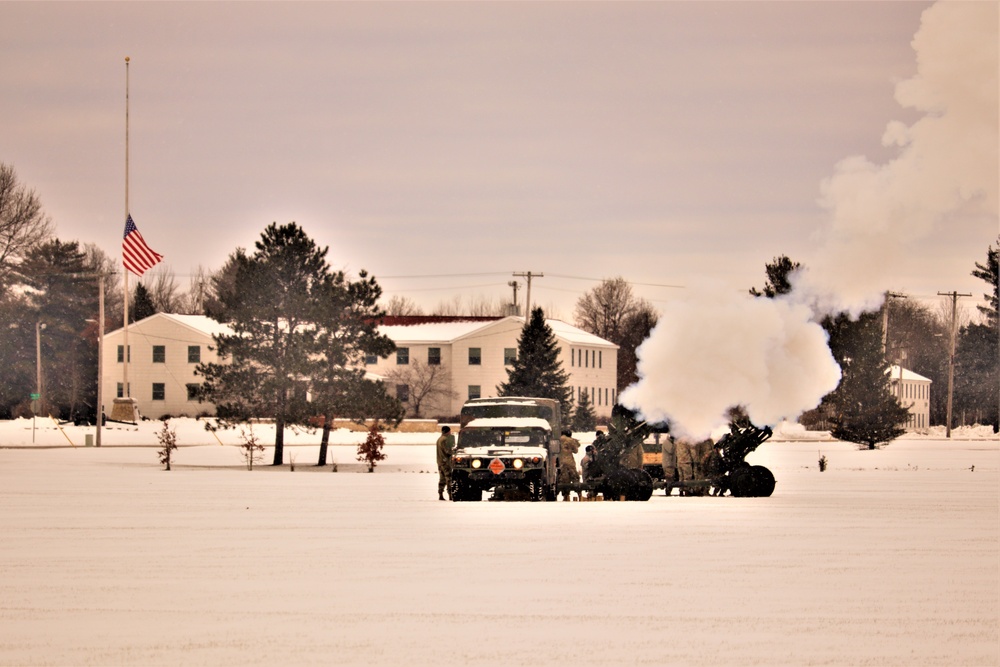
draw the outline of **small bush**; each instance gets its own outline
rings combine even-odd
[[[381,451],[385,443],[377,423],[374,423],[369,430],[366,440],[358,446],[358,451],[357,460],[368,463],[369,472],[373,472],[377,462],[385,459],[386,455]]]
[[[821,454],[818,460],[819,470],[822,472],[826,470],[828,463],[826,455]]]
[[[246,428],[240,427],[240,438],[244,441],[240,446],[242,454],[249,470],[252,470],[254,463],[258,463],[263,460],[263,454],[265,447],[259,443],[257,436],[253,432],[252,425]]]
[[[170,428],[166,419],[164,419],[162,429],[157,434],[158,440],[162,447],[158,452],[161,464],[165,464],[165,470],[171,470],[171,463],[172,451],[177,449],[176,438],[176,431]]]

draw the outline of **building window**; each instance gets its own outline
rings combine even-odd
[[[396,396],[399,401],[404,403],[409,401],[409,386],[406,384],[396,384]]]
[[[603,366],[603,353],[602,351],[598,351],[598,368],[602,368]]]
[[[116,397],[119,398],[123,398],[124,396],[123,387],[123,383],[118,382],[116,388]]]
[[[377,365],[378,361],[377,355],[373,354],[366,354],[365,359],[365,365]]]
[[[165,363],[165,346],[161,345],[154,345],[152,348],[152,363]]]
[[[201,353],[200,355],[201,346],[197,345],[188,346],[188,363],[201,363]]]
[[[428,365],[441,365],[441,348],[437,347],[428,347],[428,359],[427,361]]]
[[[117,359],[118,363],[123,363],[124,359],[124,345],[117,345]],[[130,353],[131,349],[131,346],[129,346],[129,352],[128,359],[131,363],[131,357]]]
[[[575,349],[571,348],[571,367],[575,367]]]
[[[510,366],[515,364],[517,357],[517,352],[516,348],[504,348],[504,366]]]
[[[468,385],[468,400],[477,399],[481,397],[481,385]]]
[[[156,401],[158,400],[160,401],[165,400],[165,383],[152,383],[152,400]]]
[[[481,365],[481,348],[475,347],[469,349],[468,355],[469,365]]]
[[[397,350],[397,354],[396,361],[397,365],[409,365],[409,347],[398,347]]]
[[[199,392],[200,386],[199,384],[186,384],[187,400],[190,401],[197,401]]]

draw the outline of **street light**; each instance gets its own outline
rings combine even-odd
[[[36,392],[40,407],[42,404],[42,378],[41,355],[41,349],[40,336],[41,330],[46,329],[46,324],[38,320],[35,327],[36,333]]]

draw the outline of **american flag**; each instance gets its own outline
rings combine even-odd
[[[146,244],[129,213],[125,226],[123,244],[123,263],[125,268],[140,276],[162,260],[163,256],[154,251]]]

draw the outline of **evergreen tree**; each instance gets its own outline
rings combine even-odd
[[[276,429],[273,465],[280,465],[283,460],[283,438],[285,425],[303,420],[308,414],[304,387],[315,365],[312,354],[316,348],[316,297],[330,270],[326,261],[327,248],[320,248],[294,223],[279,226],[274,222],[264,230],[252,257],[237,251],[231,258],[234,269],[231,281],[220,291],[212,316],[229,325],[233,334],[214,336],[219,354],[230,363],[200,364],[197,371],[205,377],[203,388],[205,398],[216,404],[219,417],[227,418],[274,417]]]
[[[587,389],[581,389],[580,399],[574,411],[572,423],[572,428],[574,432],[589,432],[594,431],[596,424],[596,418],[590,398],[589,393]]]
[[[1000,386],[997,333],[995,328],[987,325],[976,324],[964,327],[959,335],[956,348],[953,403],[956,409],[952,412],[955,422],[951,426],[979,423],[993,425],[996,432],[998,398],[997,393]]]
[[[359,421],[368,418],[399,424],[404,414],[404,408],[395,398],[388,396],[383,382],[367,379],[363,370],[359,369],[368,355],[385,358],[395,350],[395,344],[390,338],[378,332],[377,324],[385,314],[378,303],[383,290],[372,277],[362,270],[357,281],[348,281],[342,271],[328,274],[318,287],[314,318],[317,330],[315,364],[312,374],[313,402],[325,419],[317,465],[325,466],[330,432],[335,417],[345,417]]]
[[[532,311],[530,319],[525,325],[519,338],[517,358],[508,370],[508,381],[497,386],[498,396],[522,396],[554,399],[559,401],[565,422],[568,422],[572,407],[572,389],[567,386],[568,376],[558,359],[559,349],[554,332],[546,322],[541,308],[536,308]]]
[[[38,324],[37,341],[41,347],[42,391],[41,403],[44,412],[67,419],[90,415],[96,407],[97,346],[95,330],[86,320],[98,318],[98,295],[95,283],[80,276],[94,271],[77,242],[63,242],[57,239],[32,248],[18,268],[32,291],[26,302],[28,308],[21,316],[17,326],[26,330],[20,340],[29,346],[22,358],[31,360],[31,385],[34,392],[36,328]]]
[[[998,272],[998,251],[1000,251],[1000,237],[998,237],[997,247],[989,246],[987,253],[987,259],[985,264],[976,263],[972,275],[985,281],[990,287],[990,292],[983,294],[989,304],[985,306],[978,306],[978,310],[986,319],[986,324],[994,329],[997,325],[998,312],[1000,314],[1000,272]]]
[[[833,436],[839,439],[864,445],[869,449],[875,449],[877,445],[887,443],[903,434],[908,412],[890,391],[889,365],[882,350],[881,317],[876,313],[864,313],[856,322],[844,314],[825,320],[824,325],[830,333],[831,351],[841,367],[843,375],[838,388],[823,400],[832,407]]]
[[[157,310],[155,306],[148,290],[142,283],[138,283],[135,288],[130,310],[129,313],[129,320],[131,324],[156,314]]]
[[[773,259],[771,263],[765,265],[767,280],[762,293],[755,288],[749,290],[750,294],[756,297],[761,296],[771,298],[791,292],[792,288],[790,277],[793,273],[801,268],[801,264],[793,261],[784,254]]]

